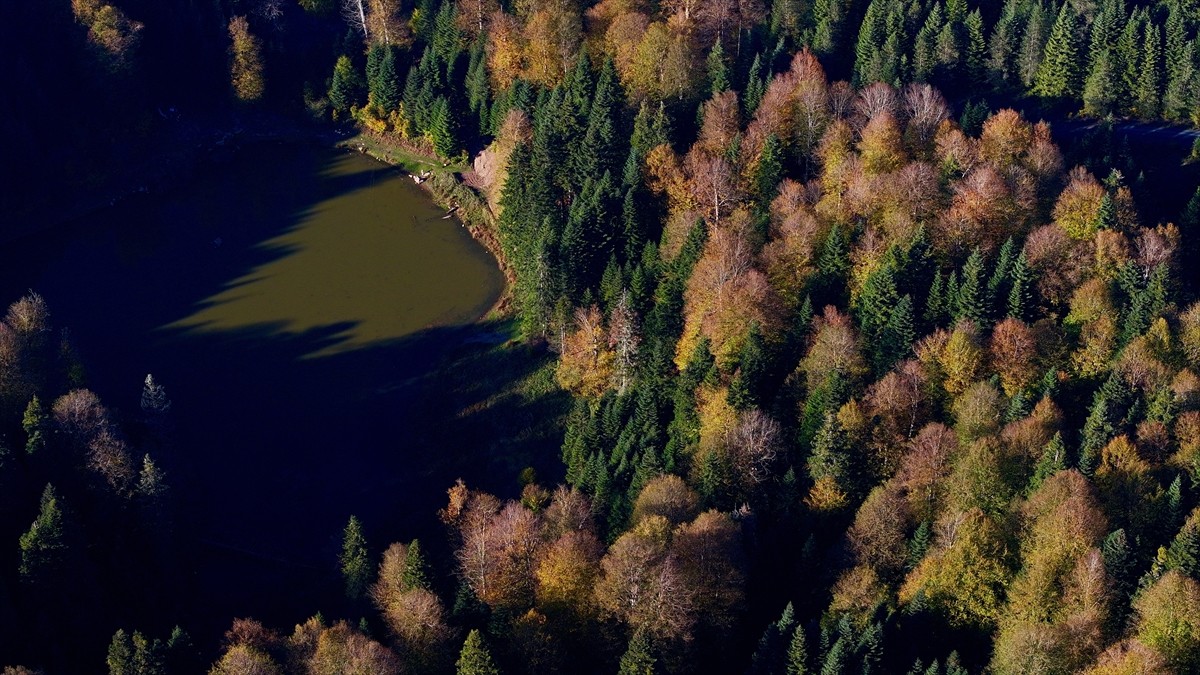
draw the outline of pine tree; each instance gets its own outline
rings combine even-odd
[[[877,365],[877,372],[883,372],[908,355],[916,338],[913,315],[913,306],[911,296],[906,294],[900,298],[891,313],[881,335],[881,360]]]
[[[647,632],[640,630],[636,630],[630,640],[627,649],[620,659],[618,675],[654,675],[657,671],[657,661],[653,654],[653,647]]]
[[[438,155],[445,159],[450,159],[459,153],[459,147],[455,132],[454,119],[447,100],[445,96],[436,98],[429,119],[429,125],[427,131],[430,141]]]
[[[929,550],[933,540],[932,526],[928,520],[923,520],[919,524],[908,543],[908,554],[906,564],[908,570],[914,569],[924,558]]]
[[[468,634],[456,663],[457,675],[500,675],[500,671],[495,664],[487,646],[480,632],[476,629],[472,629]]]
[[[144,384],[143,391],[141,397],[140,406],[144,413],[155,415],[160,415],[169,411],[171,402],[167,396],[165,388],[155,380],[151,374],[147,374]]]
[[[884,331],[899,300],[894,279],[893,270],[894,264],[890,258],[868,276],[864,282],[855,306],[855,315],[863,337],[871,352],[873,364],[877,373],[886,368],[889,348],[895,346],[885,344]]]
[[[1094,60],[1083,90],[1083,112],[1088,115],[1099,117],[1107,116],[1113,112],[1118,101],[1118,95],[1120,84],[1118,74],[1113,65],[1114,58],[1111,50],[1106,48]]]
[[[749,70],[743,97],[743,106],[747,115],[753,115],[765,94],[767,84],[761,60],[761,54],[756,54]]]
[[[786,659],[786,675],[808,675],[809,671],[807,665],[808,657],[806,639],[802,625],[797,624],[791,640],[789,644]]]
[[[916,81],[923,82],[929,82],[935,75],[939,60],[937,46],[938,38],[946,24],[943,15],[941,3],[935,3],[932,7],[921,28],[918,32],[914,46],[913,69],[913,76]]]
[[[984,36],[983,20],[979,8],[966,15],[965,24],[967,38],[966,53],[966,73],[969,82],[976,86],[982,86],[986,80],[987,66],[987,48]]]
[[[114,634],[109,646],[106,660],[109,675],[138,675],[133,666],[133,645],[127,633],[122,629],[118,629]]]
[[[716,40],[707,57],[706,67],[709,90],[713,95],[729,90],[731,86],[729,76],[728,67],[720,40]]]
[[[810,478],[815,482],[824,478],[831,480],[836,487],[848,494],[852,493],[857,486],[856,473],[851,454],[850,442],[842,425],[832,412],[827,412],[821,426],[813,440],[812,452],[807,461]]]
[[[847,670],[850,653],[850,649],[846,636],[839,636],[826,653],[819,675],[847,675]]]
[[[926,323],[932,326],[940,324],[945,314],[945,293],[943,277],[940,268],[935,273],[927,297],[925,310],[923,316]]]
[[[778,186],[784,175],[782,148],[778,137],[773,132],[765,139],[755,174],[755,184],[759,207],[763,212],[767,211],[777,192]]]
[[[31,456],[39,453],[45,448],[49,417],[43,408],[38,397],[34,395],[27,406],[23,416],[22,425],[27,437],[25,448],[26,454]]]
[[[995,307],[997,299],[1006,299],[1006,294],[1002,294],[1001,290],[1005,288],[1015,260],[1015,239],[1010,236],[1002,246],[999,252],[995,266],[988,280],[987,287],[988,306]]]
[[[1141,59],[1134,99],[1136,112],[1141,119],[1152,120],[1159,117],[1163,84],[1162,63],[1162,34],[1161,27],[1149,22],[1145,29]]]
[[[376,79],[372,89],[374,102],[385,111],[390,112],[397,109],[400,103],[401,93],[399,82],[399,77],[396,64],[396,50],[392,47],[388,46],[383,48],[383,53]]]
[[[357,599],[363,594],[370,580],[371,568],[367,546],[360,521],[355,516],[351,516],[343,534],[343,541],[342,552],[339,558],[340,567],[345,583],[345,593],[351,599]]]
[[[339,114],[343,114],[349,111],[351,107],[357,106],[361,101],[361,97],[365,86],[362,77],[347,55],[342,55],[337,59],[328,96],[332,109]]]
[[[430,583],[428,573],[428,565],[425,560],[419,539],[414,539],[408,544],[400,584],[402,590],[421,589],[430,590]]]
[[[1079,39],[1080,35],[1078,18],[1071,2],[1064,2],[1046,44],[1044,56],[1035,74],[1031,93],[1046,98],[1072,98],[1079,94],[1082,83],[1082,61]]]
[[[1021,20],[1018,3],[1014,0],[1006,0],[1000,16],[991,33],[988,48],[988,67],[994,81],[1010,86],[1015,84],[1020,78],[1016,70],[1016,59],[1020,48]]]
[[[984,268],[983,254],[977,246],[969,256],[962,269],[961,281],[954,299],[955,307],[954,316],[955,322],[965,320],[973,322],[977,327],[983,328],[986,314],[983,282]]]
[[[132,636],[133,654],[132,662],[133,672],[137,675],[167,675],[165,668],[165,658],[164,647],[160,639],[149,639],[139,631],[135,631]]]
[[[1106,191],[1101,200],[1100,207],[1097,214],[1096,229],[1114,229],[1118,226],[1115,205],[1110,195]]]
[[[19,539],[20,561],[19,570],[21,581],[37,584],[51,581],[62,568],[66,560],[67,548],[63,512],[57,492],[52,485],[47,484],[41,497],[39,514],[30,527]]]
[[[1046,446],[1035,468],[1027,490],[1028,495],[1034,493],[1048,478],[1065,469],[1067,465],[1066,448],[1060,433],[1056,433]]]
[[[1023,321],[1028,315],[1029,307],[1031,303],[1031,285],[1033,281],[1032,271],[1028,266],[1027,259],[1023,250],[1014,263],[1010,275],[1010,290],[1007,303],[1007,316]]]
[[[739,368],[730,386],[729,397],[730,403],[740,410],[752,407],[761,407],[765,402],[765,386],[769,368],[769,359],[760,326],[757,322],[752,322],[747,338],[739,357]]]
[[[1023,85],[1027,88],[1032,87],[1043,60],[1052,18],[1049,12],[1044,9],[1042,3],[1034,3],[1029,8],[1028,15],[1026,19],[1017,64],[1017,70]]]
[[[834,56],[841,45],[841,35],[844,9],[840,0],[814,0],[812,7],[812,20],[814,28],[808,41],[815,54],[822,58]]]
[[[885,28],[883,10],[879,4],[885,0],[871,0],[866,9],[858,34],[855,56],[853,83],[856,87],[861,87],[881,79],[882,61],[882,50]]]

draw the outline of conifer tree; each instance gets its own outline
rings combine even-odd
[[[767,86],[766,77],[763,71],[762,58],[761,54],[756,54],[748,73],[747,80],[743,95],[743,105],[747,115],[753,115],[761,102]]]
[[[427,132],[431,143],[439,156],[445,159],[453,158],[460,151],[456,133],[455,121],[447,100],[445,96],[436,98],[429,119],[429,124]]]
[[[996,264],[987,282],[987,294],[989,306],[994,307],[997,300],[1003,301],[1007,299],[1007,294],[1002,292],[1007,288],[1007,284],[1015,259],[1015,240],[1010,236],[1002,246],[998,254]]]
[[[710,93],[715,95],[730,89],[731,85],[729,76],[728,67],[721,42],[717,40],[709,52],[706,61],[706,70]]]
[[[942,320],[945,314],[945,291],[943,277],[940,269],[935,272],[928,294],[923,318],[928,325],[938,325]]]
[[[1026,88],[1032,87],[1043,60],[1047,40],[1054,18],[1050,13],[1044,9],[1042,3],[1034,3],[1029,8],[1025,23],[1017,65],[1017,70],[1021,80]]]
[[[39,453],[45,448],[49,417],[43,408],[38,397],[34,394],[25,410],[22,423],[27,439],[25,447],[26,454],[31,456]]]
[[[964,22],[966,33],[966,72],[968,81],[974,86],[982,86],[986,80],[987,66],[987,47],[984,36],[983,19],[978,8],[968,14]]]
[[[1113,64],[1114,58],[1111,49],[1105,48],[1099,54],[1093,62],[1083,90],[1083,112],[1088,115],[1099,117],[1104,117],[1113,112],[1118,101],[1120,82],[1117,72]]]
[[[977,246],[969,256],[962,269],[961,281],[954,298],[954,317],[955,321],[969,320],[979,327],[985,326],[983,320],[986,316],[984,295],[986,290],[983,285],[984,265],[983,256],[981,251]]]
[[[654,675],[657,671],[657,661],[653,654],[651,641],[646,631],[636,630],[630,640],[626,650],[620,659],[618,675]]]
[[[855,57],[853,82],[858,88],[881,79],[882,48],[885,37],[884,11],[880,5],[886,0],[871,0],[867,6],[858,34]]]
[[[746,341],[740,353],[738,370],[730,386],[729,400],[731,404],[740,409],[761,406],[766,402],[764,387],[769,368],[768,357],[762,334],[761,328],[757,322],[752,322]]]
[[[934,3],[920,30],[917,34],[914,46],[913,67],[913,78],[919,82],[929,82],[935,75],[939,60],[937,45],[939,36],[946,24],[944,18],[941,3]]]
[[[414,539],[409,544],[407,548],[400,582],[401,590],[423,589],[430,590],[428,568],[419,539]]]
[[[1007,316],[1024,321],[1027,316],[1031,299],[1031,285],[1033,281],[1032,272],[1028,265],[1025,254],[1023,250],[1018,256],[1012,267],[1010,275],[1010,290],[1007,303]]]
[[[387,46],[383,48],[383,53],[372,91],[374,95],[374,102],[385,111],[390,112],[399,108],[401,93],[396,63],[396,51],[394,47]]]
[[[1051,440],[1046,446],[1035,468],[1028,487],[1027,493],[1032,494],[1050,477],[1065,469],[1067,465],[1066,448],[1060,433],[1055,433]]]
[[[62,568],[66,560],[67,546],[63,513],[57,490],[48,483],[42,493],[39,513],[28,530],[19,537],[20,560],[19,571],[21,580],[28,583],[38,584],[50,581]]]
[[[1142,49],[1142,56],[1139,67],[1136,89],[1134,93],[1134,102],[1137,115],[1143,119],[1150,120],[1159,118],[1162,89],[1162,32],[1161,27],[1152,23],[1147,23],[1145,28]]]
[[[127,633],[122,629],[118,629],[114,634],[109,646],[106,661],[109,675],[138,675],[133,666],[133,645]]]
[[[1071,2],[1064,2],[1060,10],[1045,47],[1044,56],[1035,74],[1031,93],[1046,98],[1070,98],[1079,94],[1082,83],[1082,61],[1080,45],[1079,21]]]
[[[809,671],[807,666],[808,652],[805,634],[802,626],[797,624],[788,647],[786,662],[786,675],[808,675]]]
[[[363,594],[370,580],[371,568],[367,546],[360,521],[352,514],[343,533],[342,553],[338,559],[345,584],[346,595],[351,599],[357,599]]]
[[[784,173],[782,150],[778,136],[773,133],[768,135],[764,142],[759,161],[755,173],[755,184],[759,207],[764,212],[768,209],[777,192],[778,186],[783,177]]]
[[[360,74],[347,55],[343,55],[338,58],[335,66],[330,90],[328,95],[331,106],[336,113],[342,114],[348,112],[350,108],[359,104],[365,85]]]
[[[456,664],[456,675],[500,675],[500,671],[495,664],[488,648],[480,632],[476,629],[471,629],[465,641]]]
[[[906,294],[898,300],[889,317],[880,337],[882,347],[880,351],[881,360],[877,365],[877,372],[883,372],[908,355],[916,338],[913,314],[913,308],[911,296]]]

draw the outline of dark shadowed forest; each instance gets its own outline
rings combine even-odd
[[[422,518],[354,517],[298,490],[281,490],[298,522],[339,523],[316,537],[336,541],[321,566],[278,581],[279,609],[266,616],[211,616],[204,599],[252,592],[263,575],[192,593],[171,580],[207,564],[187,532],[190,477],[204,457],[179,458],[168,391],[150,376],[135,406],[88,379],[106,352],[51,321],[52,306],[33,287],[0,321],[0,664],[6,675],[94,672],[112,675],[678,673],[773,675],[1200,673],[1200,303],[1194,262],[1200,251],[1200,8],[1186,0],[418,0],[50,0],[3,4],[0,229],[7,261],[22,258],[22,237],[129,193],[221,168],[238,146],[264,139],[327,143],[335,137],[430,172],[426,187],[495,255],[508,289],[486,324],[418,333],[403,370],[421,389],[374,404],[412,458],[379,463],[331,454],[330,463],[401,485],[395,509],[419,509]],[[363,373],[393,367],[378,353],[344,361]],[[285,378],[254,390],[265,397],[307,380]],[[329,394],[330,424],[352,405]]]

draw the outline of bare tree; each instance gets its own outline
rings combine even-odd
[[[362,35],[364,41],[369,40],[370,35],[365,0],[342,0],[341,11],[343,17],[347,22],[351,28]]]

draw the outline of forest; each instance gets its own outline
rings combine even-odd
[[[29,159],[8,168],[0,211],[15,229],[23,212],[53,198],[46,179],[91,190],[181,135],[168,110],[183,110],[192,130],[229,123],[347,130],[447,163],[496,243],[518,343],[553,355],[556,385],[569,394],[558,473],[511,475],[509,493],[492,495],[459,480],[436,509],[444,537],[421,541],[350,517],[328,574],[342,579],[350,614],[298,616],[290,627],[232,616],[223,640],[199,643],[168,619],[170,599],[145,599],[148,625],[122,624],[120,605],[188,561],[181,556],[163,453],[167,393],[149,376],[138,412],[114,415],[89,388],[85,361],[35,291],[13,303],[0,324],[0,545],[0,661],[6,675],[67,672],[125,674],[675,673],[834,674],[1200,673],[1200,302],[1194,269],[1200,201],[1190,142],[1153,148],[1139,130],[1200,124],[1200,9],[1185,0],[600,0],[419,0],[53,1],[0,7],[0,24],[29,30],[0,46],[8,60],[2,152]],[[71,645],[100,643],[109,647],[79,654]]]

